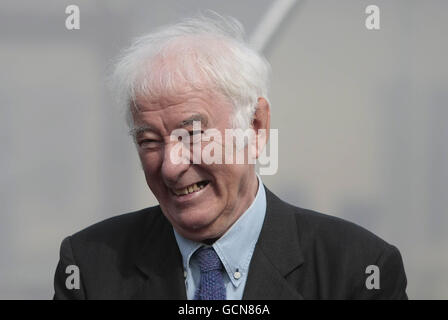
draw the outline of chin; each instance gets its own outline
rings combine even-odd
[[[189,233],[194,233],[201,234],[206,233],[213,228],[214,223],[219,215],[215,214],[210,214],[210,212],[217,212],[209,209],[203,209],[199,211],[192,208],[181,211],[181,213],[176,213],[176,223],[181,229],[186,231]]]

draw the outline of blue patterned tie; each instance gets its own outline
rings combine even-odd
[[[199,263],[201,275],[200,280],[200,284],[195,293],[195,300],[226,300],[226,292],[224,284],[222,272],[223,266],[219,257],[212,247],[207,248],[203,247],[196,252]]]

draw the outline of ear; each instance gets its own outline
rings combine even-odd
[[[252,127],[256,133],[257,139],[256,137],[255,156],[257,160],[267,143],[269,138],[270,124],[270,107],[268,102],[264,97],[259,97],[258,99],[256,111],[255,111],[252,123]]]

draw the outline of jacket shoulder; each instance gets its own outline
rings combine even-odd
[[[380,260],[382,256],[392,251],[398,252],[398,249],[370,231],[359,225],[341,218],[294,206],[288,204],[295,216],[301,246],[304,251],[314,255],[315,257],[324,256],[329,263],[333,261],[345,261],[350,264],[354,264],[359,263],[363,265],[375,264]]]
[[[308,269],[313,270],[317,278],[328,280],[318,284],[313,284],[313,288],[318,287],[320,295],[325,298],[376,299],[408,299],[405,291],[407,282],[401,255],[397,248],[361,226],[343,219],[306,209],[290,206],[296,219],[300,243]],[[378,275],[381,274],[381,281],[378,280],[378,289],[381,285],[381,290],[370,290],[366,284],[373,269],[378,271]]]
[[[138,285],[139,278],[135,264],[149,232],[157,232],[157,227],[167,224],[159,206],[157,206],[115,216],[94,224],[64,239],[61,245],[60,258],[55,275],[55,299],[97,299],[125,297]],[[65,283],[67,275],[65,271],[68,265],[76,265],[80,273],[80,286],[81,290],[67,291]],[[155,224],[155,229],[150,228]]]
[[[325,214],[311,210],[292,206],[294,209],[298,229],[304,241],[314,240],[323,243],[336,249],[345,250],[348,248],[356,248],[365,250],[380,251],[384,250],[390,247],[391,245],[370,231],[359,225],[341,218]]]
[[[138,238],[142,236],[148,226],[155,220],[160,219],[162,214],[159,206],[156,206],[114,216],[101,221],[87,227],[77,232],[70,236],[72,242],[80,241],[81,242],[115,242],[129,238]]]
[[[341,218],[292,205],[284,201],[268,190],[267,189],[268,208],[278,214],[293,216],[296,223],[295,227],[299,236],[300,243],[302,248],[306,249],[312,246],[326,247],[334,252],[347,251],[347,249],[380,252],[392,246],[373,233],[364,228],[354,223]]]

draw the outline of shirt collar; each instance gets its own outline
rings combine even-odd
[[[233,285],[236,287],[240,284],[243,277],[246,277],[252,255],[262,227],[266,211],[266,193],[261,179],[257,174],[258,184],[258,190],[254,200],[247,210],[238,219],[224,235],[212,245],[220,258]],[[182,255],[184,268],[189,266],[190,259],[194,252],[204,244],[193,241],[185,238],[179,234],[174,230],[175,235],[180,251]],[[239,275],[235,274],[239,271]]]

